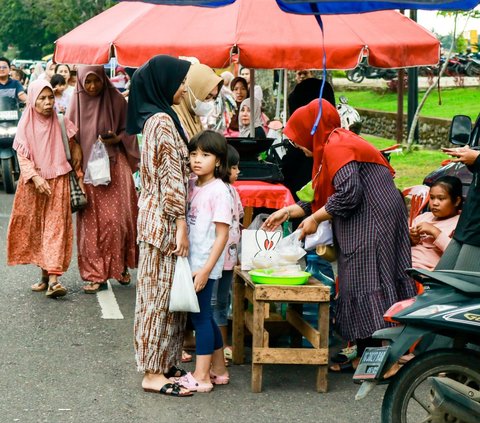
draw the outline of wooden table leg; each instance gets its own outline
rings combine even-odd
[[[233,311],[232,334],[232,344],[233,348],[232,361],[235,364],[244,364],[244,343],[245,321],[245,311],[244,307],[245,289],[245,284],[241,277],[234,271],[233,282]]]
[[[319,308],[318,327],[320,334],[320,348],[328,348],[329,342],[329,303],[323,302],[319,304]],[[327,364],[318,366],[316,382],[316,388],[317,392],[327,393],[328,389],[328,360]]]
[[[264,317],[265,309],[265,302],[257,301],[254,296],[253,305],[253,334],[252,348],[266,347],[264,344],[263,329],[264,331]],[[257,393],[261,392],[262,388],[263,364],[252,362],[252,380],[251,384],[252,388],[252,392]]]

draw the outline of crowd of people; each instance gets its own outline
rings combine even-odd
[[[160,54],[136,70],[122,94],[107,76],[103,66],[52,65],[28,84],[28,98],[20,98],[26,91],[9,77],[10,62],[0,57],[0,95],[12,95],[27,103],[14,142],[21,171],[7,235],[8,265],[33,264],[41,268],[40,278],[30,288],[54,299],[68,294],[60,279],[71,263],[73,236],[69,175],[74,172],[87,199],[87,207],[77,212],[77,235],[78,267],[86,295],[105,289],[110,278],[126,286],[133,280],[128,269],[137,269],[134,342],[137,370],[143,374],[142,387],[145,391],[180,397],[191,396],[193,392],[209,392],[217,385],[226,385],[231,381],[224,356],[228,342],[228,315],[233,269],[237,263],[243,210],[239,196],[233,185],[239,175],[240,157],[224,136],[265,138],[262,116],[262,90],[254,86],[255,98],[250,99],[249,71],[243,68],[237,77],[227,72],[219,75],[206,65]],[[475,176],[464,206],[461,194],[461,183],[455,178],[441,178],[430,188],[430,212],[419,216],[409,228],[404,198],[394,185],[394,171],[379,151],[358,135],[341,126],[332,87],[325,82],[324,99],[317,98],[321,82],[305,71],[298,71],[298,84],[289,97],[291,115],[282,133],[290,142],[283,166],[287,186],[293,193],[311,179],[315,195],[311,203],[301,202],[274,212],[266,219],[263,228],[270,231],[290,218],[296,218],[302,237],[315,232],[322,221],[332,220],[338,254],[338,290],[336,298],[335,329],[345,341],[356,343],[358,357],[366,347],[377,345],[371,334],[386,326],[382,315],[395,302],[415,296],[418,288],[405,270],[412,266],[479,271],[478,252],[480,247],[478,194],[479,152],[465,147],[444,151],[469,166]],[[169,301],[177,257],[188,257],[200,313],[169,312]],[[102,144],[108,156],[111,181],[106,185],[94,185],[84,181],[96,142]],[[184,350],[184,338],[196,346],[195,370],[187,373],[179,363],[192,360]],[[139,170],[141,187],[138,195],[131,175]],[[321,110],[321,118],[314,134],[311,130]],[[142,133],[142,146],[138,143],[137,135]]]

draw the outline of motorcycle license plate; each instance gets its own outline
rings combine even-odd
[[[372,347],[366,348],[363,354],[353,377],[354,380],[367,380],[378,379],[380,375],[389,353],[390,345],[385,347]]]
[[[18,111],[14,110],[10,110],[12,111],[0,111],[0,120],[17,120],[18,118]]]

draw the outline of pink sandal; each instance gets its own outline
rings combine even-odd
[[[175,378],[175,381],[182,386],[192,392],[204,392],[206,393],[212,391],[213,387],[214,387],[212,383],[204,383],[197,381],[190,371],[187,374],[179,378]]]
[[[212,384],[215,385],[224,385],[229,384],[229,382],[230,378],[228,373],[227,373],[223,375],[217,375],[210,371],[210,379]]]

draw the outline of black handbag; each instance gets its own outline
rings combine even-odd
[[[81,189],[79,184],[78,179],[74,170],[69,172],[70,196],[70,202],[72,214],[87,207],[87,200],[86,196]],[[58,117],[61,126],[62,138],[67,159],[71,165],[71,155],[64,120],[63,114],[59,114]]]

